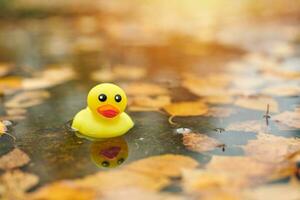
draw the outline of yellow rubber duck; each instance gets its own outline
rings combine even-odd
[[[98,85],[97,85],[90,90],[87,99],[87,107],[76,114],[73,120],[72,124],[72,128],[77,131],[83,136],[88,138],[95,139],[110,138],[120,136],[126,133],[130,129],[134,126],[134,124],[130,117],[124,112],[127,104],[127,98],[125,92],[121,88],[116,85],[109,83],[103,83]]]

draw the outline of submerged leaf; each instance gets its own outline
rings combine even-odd
[[[214,149],[218,147],[222,147],[225,145],[223,144],[217,140],[208,136],[204,134],[198,133],[186,133],[188,134],[183,134],[183,143],[186,148],[192,151],[198,152],[200,153],[213,150]]]
[[[204,114],[207,113],[208,109],[208,106],[202,101],[188,101],[186,102],[179,102],[173,103],[163,107],[164,110],[168,113],[173,116],[199,116]]]
[[[29,163],[30,159],[26,153],[25,153],[21,150],[17,148],[15,148],[15,149],[6,154],[1,157],[0,158],[0,169],[8,170],[11,169],[24,166],[25,165]]]

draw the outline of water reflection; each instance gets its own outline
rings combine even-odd
[[[127,159],[128,155],[128,146],[126,140],[122,137],[116,137],[118,138],[113,138],[106,140],[93,142],[90,147],[90,155],[91,159],[96,165],[97,166],[101,168],[114,168],[119,166]]]

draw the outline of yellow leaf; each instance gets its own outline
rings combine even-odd
[[[11,93],[22,88],[22,81],[20,77],[16,77],[10,76],[12,77],[8,77],[2,78],[0,80],[0,92],[1,94],[6,93]]]
[[[204,114],[207,113],[208,109],[208,106],[202,101],[188,101],[186,102],[179,102],[173,103],[163,107],[164,110],[168,113],[173,116],[199,116]]]

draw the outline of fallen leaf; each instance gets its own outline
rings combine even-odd
[[[20,77],[16,77],[10,76],[12,77],[5,77],[0,79],[0,94],[9,94],[16,91],[21,89],[22,87],[22,81]]]
[[[299,96],[300,94],[300,87],[297,85],[276,85],[278,86],[274,86],[268,87],[262,90],[262,93],[265,94],[277,96]]]
[[[283,124],[289,127],[292,127],[298,129],[300,128],[300,110],[299,108],[292,111],[286,111],[282,113],[276,115],[271,118],[276,122]]]
[[[183,169],[192,169],[198,166],[198,162],[191,158],[186,156],[181,155],[177,155],[167,154],[166,155],[156,156],[154,156],[140,160],[134,162],[126,166],[125,165],[125,169],[136,172],[148,175],[152,177],[173,177],[180,176],[182,168]]]
[[[209,107],[208,112],[204,114],[204,116],[208,117],[212,117],[221,118],[232,116],[231,115],[236,113],[236,110],[232,109],[233,108],[219,107]]]
[[[208,136],[204,134],[198,133],[186,133],[188,134],[183,134],[183,143],[186,148],[192,151],[198,152],[201,153],[212,150],[219,147],[223,147],[225,145],[223,144],[217,140]]]
[[[13,171],[8,171],[1,175],[0,180],[0,187],[1,189],[0,194],[2,198],[2,199],[6,199],[11,200],[9,199],[18,200],[22,200],[26,199],[25,196],[25,192],[33,187],[38,183],[39,179],[36,175],[25,173],[19,170],[15,170]]]
[[[11,64],[7,63],[0,63],[0,77],[2,77],[6,75],[12,71],[13,67]]]
[[[226,131],[235,131],[248,132],[252,132],[257,133],[263,130],[263,125],[262,127],[261,121],[257,120],[247,120],[249,121],[237,122],[233,123],[229,125],[226,129]]]
[[[258,133],[256,139],[248,141],[247,145],[243,146],[242,147],[247,155],[252,157],[263,162],[278,163],[285,161],[286,161],[287,157],[300,150],[300,139],[294,138],[286,138],[281,136],[277,136],[270,134],[262,133]]]
[[[208,106],[202,101],[188,101],[184,102],[180,102],[172,103],[162,108],[168,113],[173,116],[199,116],[204,114],[207,113],[208,109]]]
[[[171,103],[171,99],[169,96],[165,95],[161,95],[159,96],[154,97],[144,96],[134,96],[130,98],[129,106],[129,110],[133,111],[137,111],[154,110],[158,110],[164,106],[165,106]]]
[[[25,108],[34,106],[40,104],[46,99],[50,97],[50,93],[44,90],[39,90],[41,91],[26,91],[18,94],[13,97],[9,100],[4,103],[5,107],[10,108]]]
[[[227,95],[217,95],[213,96],[206,96],[202,98],[203,101],[210,104],[231,104],[234,100],[235,99],[231,96]]]
[[[0,136],[4,134],[5,132],[6,134],[7,129],[6,125],[1,121],[0,122]]]
[[[277,101],[274,99],[270,97],[256,96],[250,96],[246,97],[240,97],[235,101],[235,105],[245,108],[250,109],[264,111],[266,111],[267,107],[268,103],[269,104],[270,112],[276,113],[279,110]]]
[[[75,72],[73,70],[70,66],[66,66],[62,65],[64,66],[51,67],[47,68],[47,69],[36,74],[35,73],[35,77],[31,78],[27,78],[23,79],[22,84],[22,88],[26,90],[41,89],[43,89],[51,87],[67,82],[76,78]]]
[[[150,96],[161,95],[165,95],[169,93],[167,89],[158,84],[147,83],[139,82],[132,82],[134,83],[123,84],[122,87],[125,91],[127,95],[139,95]]]
[[[30,159],[26,153],[25,153],[21,150],[17,148],[15,148],[15,149],[6,154],[1,157],[0,158],[0,169],[9,170],[9,169],[13,169],[19,167],[21,167],[29,163]]]

